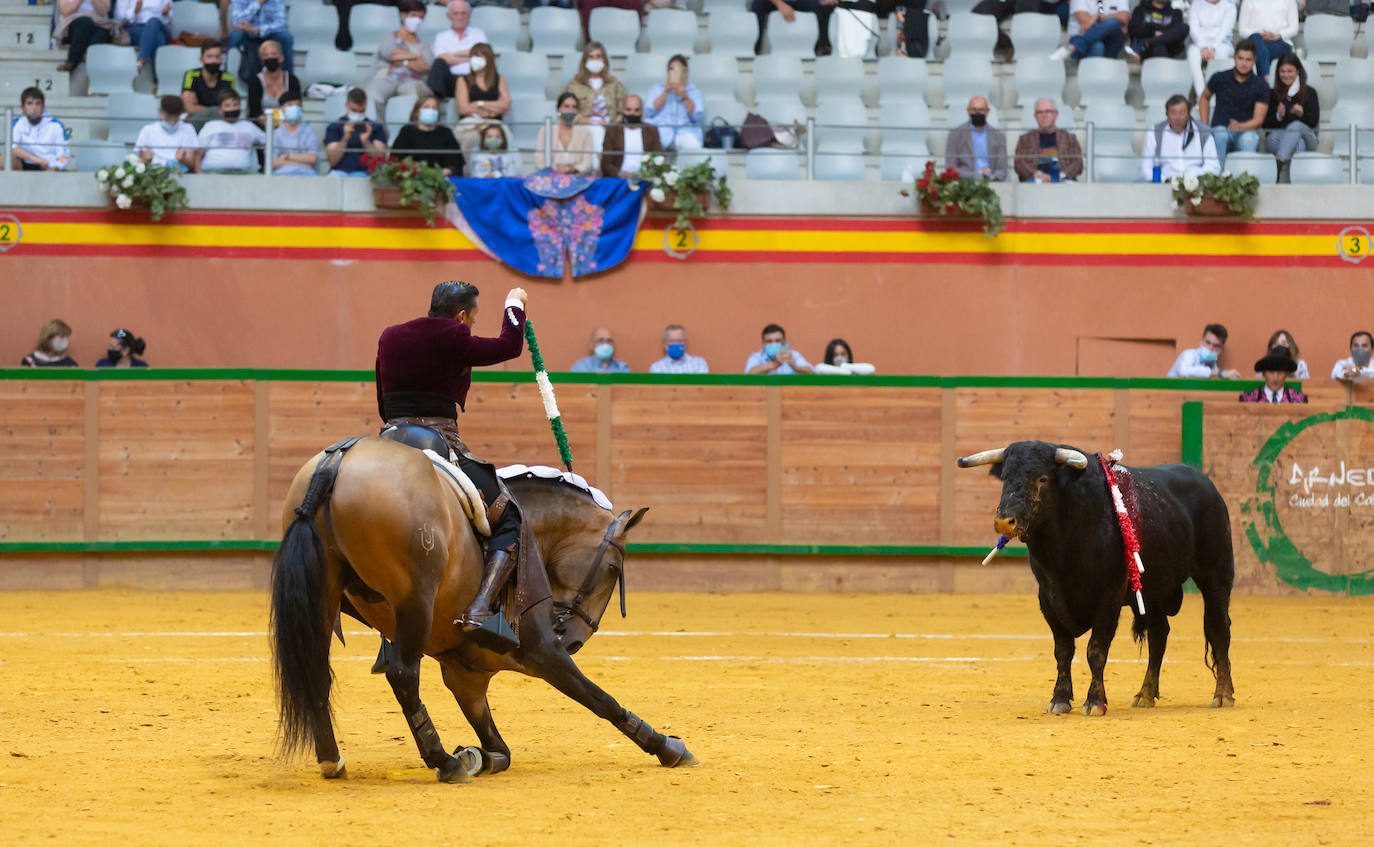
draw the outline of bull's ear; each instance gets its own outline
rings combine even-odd
[[[994,462],[989,467],[989,474],[995,478],[1001,480],[1003,475],[1003,462]]]
[[[643,507],[634,513],[616,535],[623,537],[642,520],[645,515],[649,510],[649,507]]]

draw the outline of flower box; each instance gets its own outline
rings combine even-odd
[[[1205,194],[1199,203],[1195,205],[1191,202],[1186,202],[1183,207],[1186,214],[1193,217],[1234,217],[1239,215],[1230,209],[1226,203],[1209,194]]]
[[[419,213],[419,209],[416,205],[405,203],[402,199],[402,189],[396,186],[373,186],[373,193],[374,207],[378,209],[399,210]]]
[[[678,211],[674,204],[677,196],[676,192],[666,191],[664,200],[658,202],[648,195],[648,216],[655,217],[677,217]],[[695,192],[696,201],[701,208],[708,209],[710,205],[711,195],[709,191],[703,190]]]
[[[920,198],[918,212],[923,217],[973,221],[983,219],[978,215],[964,212],[955,206],[951,209],[947,207],[944,211],[925,198]]]
[[[986,178],[961,178],[954,168],[937,171],[934,161],[927,161],[922,172],[915,180],[914,189],[902,189],[903,196],[916,195],[918,215],[924,218],[942,218],[961,221],[981,221],[985,236],[992,237],[1005,228],[999,197]]]
[[[453,187],[440,168],[408,158],[399,159],[381,155],[363,154],[362,161],[369,172],[373,190],[374,208],[380,209],[414,211],[424,215],[429,226],[433,226],[436,217],[442,208],[453,196]],[[411,199],[405,199],[408,192]]]

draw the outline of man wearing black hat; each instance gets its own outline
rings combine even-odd
[[[1255,370],[1261,374],[1265,382],[1264,386],[1240,394],[1239,398],[1240,402],[1257,403],[1308,403],[1308,398],[1304,393],[1287,387],[1284,384],[1288,377],[1297,370],[1297,365],[1287,347],[1277,346],[1270,350],[1268,354],[1255,363]]]

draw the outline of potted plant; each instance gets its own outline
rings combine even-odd
[[[143,163],[137,154],[130,154],[123,163],[113,168],[103,168],[95,174],[100,190],[107,195],[114,207],[120,210],[127,210],[135,207],[148,209],[154,222],[160,220],[166,213],[187,206],[186,190],[178,181],[182,172],[179,168],[153,163]]]
[[[941,172],[936,170],[934,161],[927,161],[924,170],[915,183],[915,192],[924,215],[954,215],[961,214],[981,218],[985,236],[992,237],[1005,228],[1005,221],[1001,210],[1000,199],[987,178],[961,178],[955,169],[948,168]],[[903,196],[910,196],[911,190],[902,190]]]
[[[362,161],[370,175],[374,196],[374,204],[377,208],[396,209],[419,208],[425,215],[428,225],[433,226],[437,209],[452,199],[454,187],[439,167],[416,161],[409,157],[401,159],[382,155],[363,154]]]
[[[732,196],[725,175],[717,176],[709,160],[678,170],[662,153],[645,157],[636,175],[637,179],[649,184],[649,207],[651,211],[675,214],[676,219],[671,229],[687,229],[690,225],[690,219],[704,216],[713,196],[720,209],[728,209]]]
[[[1190,216],[1237,216],[1252,218],[1260,181],[1253,175],[1245,172],[1238,175],[1202,173],[1176,176],[1169,180],[1175,210],[1182,209]]]

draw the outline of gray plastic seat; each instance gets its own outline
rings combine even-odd
[[[1010,26],[1010,37],[1015,48],[1017,65],[1025,58],[1034,57],[1046,57],[1058,47],[1062,40],[1063,28],[1056,14],[1021,13],[1013,15]]]
[[[754,46],[758,37],[758,26],[756,16],[743,8],[734,9],[713,9],[707,19],[707,33],[712,55],[729,55],[737,58],[754,57]]]
[[[572,9],[566,9],[553,6],[539,6],[530,10],[529,19],[529,31],[532,43],[531,52],[549,55],[563,54],[576,51],[581,31],[581,23],[577,12]]]
[[[512,52],[516,50],[522,26],[519,9],[499,6],[487,5],[473,8],[471,20],[472,25],[482,29],[487,37],[487,41],[496,53]],[[355,7],[354,15],[357,9],[362,7]]]
[[[800,164],[801,160],[797,151],[792,149],[761,148],[748,151],[746,158],[746,177],[751,180],[801,180]]]
[[[87,140],[72,144],[72,152],[76,171],[93,173],[103,168],[112,168],[124,163],[132,148],[121,141],[110,141]]]
[[[1309,16],[1303,24],[1302,35],[1307,51],[1307,63],[1314,63],[1319,61],[1330,62],[1348,59],[1351,55],[1355,35],[1353,21],[1348,17],[1319,14]]]
[[[401,19],[396,7],[370,3],[354,5],[350,14],[349,30],[353,40],[353,48],[355,52],[374,53],[383,38],[401,27]],[[479,9],[474,9],[473,18],[475,23]]]
[[[154,57],[154,65],[161,88],[169,90],[171,85],[179,89],[186,72],[200,66],[200,49],[178,45],[164,45],[159,48]]]
[[[1146,103],[1162,103],[1175,93],[1187,96],[1193,85],[1191,73],[1187,60],[1157,57],[1144,60],[1141,65],[1141,85]]]
[[[87,50],[85,62],[89,79],[88,94],[107,94],[113,92],[133,92],[133,82],[138,73],[137,62],[137,52],[135,48],[118,46],[113,44],[94,44]]]
[[[288,10],[288,26],[294,40],[295,49],[310,51],[323,47],[333,48],[338,26],[338,16],[333,7],[307,3],[292,5]],[[377,42],[368,43],[361,40],[351,24],[350,29],[354,36],[355,46],[360,50],[376,50]],[[390,12],[392,29],[399,27],[399,17],[393,7]]]
[[[1310,152],[1295,153],[1290,166],[1290,179],[1293,184],[1346,184],[1348,180],[1342,161],[1339,157]]]
[[[315,83],[349,86],[359,83],[365,74],[359,70],[354,54],[349,51],[339,51],[330,47],[316,46],[310,50],[306,57],[304,69],[297,68],[296,72],[304,89]]]
[[[196,0],[182,0],[173,3],[171,19],[171,32],[174,38],[186,32],[218,38],[220,31],[219,12],[216,4],[201,3]],[[334,10],[328,10],[332,16]],[[335,22],[337,26],[337,16]]]
[[[862,96],[865,79],[863,60],[858,58],[845,58],[832,55],[816,58],[813,68],[813,72],[818,102],[824,102],[829,99],[849,99]]]
[[[990,58],[998,36],[998,22],[993,16],[980,14],[951,12],[947,25],[946,40],[951,56],[966,54],[984,58]]]
[[[693,12],[676,9],[655,9],[648,12],[644,33],[648,41],[648,50],[658,53],[691,55],[695,50],[698,33],[698,24],[697,17]]]
[[[1077,81],[1081,106],[1100,102],[1105,103],[1124,103],[1129,80],[1129,69],[1125,60],[1100,57],[1086,57],[1078,62]]]
[[[1099,153],[1094,156],[1094,181],[1101,183],[1129,183],[1141,181],[1141,175],[1139,158],[1126,151],[1110,153]]]
[[[772,54],[757,57],[754,61],[753,70],[755,101],[785,97],[794,98],[800,100],[803,75],[803,65],[800,56],[795,54]]]
[[[640,24],[639,13],[633,10],[610,7],[597,7],[592,10],[589,19],[588,32],[591,40],[602,43],[608,55],[615,56],[623,56],[635,53],[640,34]]]
[[[866,177],[866,168],[863,153],[818,151],[815,158],[814,169],[815,180],[834,181],[863,181]]]
[[[990,56],[963,54],[955,54],[943,63],[940,85],[943,92],[945,104],[953,111],[963,112],[972,96],[985,96],[992,106],[1000,105],[999,87],[993,72]]]
[[[876,64],[879,95],[879,105],[889,102],[918,100],[930,105],[934,105],[929,98],[928,90],[931,84],[926,59],[890,55],[878,59]]]
[[[815,119],[818,133],[817,150],[848,152],[861,152],[871,146],[876,146],[870,140],[871,131],[869,127],[867,109],[856,96],[848,99],[833,99],[820,104],[817,108]]]
[[[779,15],[770,15],[766,29],[769,53],[777,55],[814,56],[814,50],[818,37],[818,25],[816,15],[809,13],[796,14],[792,22],[788,23]]]
[[[106,97],[106,117],[108,128],[108,140],[112,142],[125,143],[134,143],[142,127],[158,119],[159,98],[151,94],[131,92],[113,92]]]
[[[1246,173],[1253,175],[1263,184],[1273,183],[1277,177],[1276,158],[1270,153],[1237,151],[1227,154],[1225,170],[1230,173],[1237,176]]]

